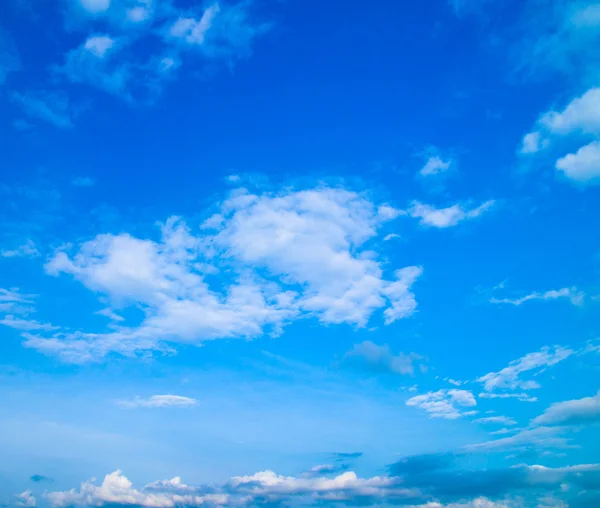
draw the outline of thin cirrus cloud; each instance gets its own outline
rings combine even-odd
[[[107,297],[115,304],[141,306],[146,316],[140,325],[133,327],[120,325],[105,333],[62,332],[49,337],[28,333],[25,345],[72,362],[99,360],[111,353],[135,355],[145,351],[164,350],[174,343],[198,344],[207,340],[238,337],[253,338],[266,333],[278,335],[285,325],[300,318],[312,317],[325,324],[349,324],[364,328],[376,311],[382,311],[384,324],[412,316],[417,306],[412,287],[421,274],[421,267],[410,266],[391,271],[391,278],[385,277],[382,263],[366,244],[389,222],[402,213],[386,204],[377,205],[362,195],[347,190],[323,187],[310,190],[285,192],[278,194],[252,194],[244,190],[234,191],[203,224],[199,234],[192,234],[184,220],[174,217],[161,226],[161,241],[138,238],[124,233],[119,235],[103,234],[78,246],[72,256],[60,250],[46,263],[46,272],[52,275],[66,274],[72,276],[89,289]],[[217,291],[208,284],[205,276],[224,270],[229,274],[223,289]]]
[[[197,405],[197,400],[188,397],[169,394],[164,395],[154,395],[146,399],[137,397],[133,399],[117,401],[117,405],[121,406],[121,407],[130,409],[135,408],[155,408],[178,407],[189,407]]]
[[[494,206],[495,200],[489,200],[474,208],[470,208],[466,205],[459,203],[446,208],[436,208],[430,205],[424,204],[414,200],[408,212],[409,215],[414,218],[419,219],[420,224],[424,226],[439,228],[447,228],[455,226],[461,222],[479,217]]]
[[[11,98],[15,104],[21,107],[25,115],[32,119],[42,120],[61,128],[68,128],[73,126],[72,113],[68,97],[64,93],[41,91],[22,93],[12,92]]]
[[[539,382],[521,378],[521,375],[528,372],[536,374],[549,367],[555,365],[571,356],[574,352],[572,349],[556,346],[554,347],[544,347],[539,351],[531,353],[509,363],[509,365],[497,372],[491,372],[477,379],[478,382],[483,384],[485,392],[492,393],[498,391],[508,392],[518,390],[523,391],[540,388]],[[515,398],[522,399],[522,394],[513,394]],[[479,397],[485,397],[483,394]]]
[[[27,295],[21,294],[18,288],[5,289],[0,287],[0,325],[6,326],[23,332],[46,331],[52,331],[58,329],[48,323],[42,323],[30,317],[35,311],[34,300],[36,295]]]
[[[573,287],[574,288],[562,288],[558,290],[551,290],[543,292],[534,292],[519,298],[500,298],[492,297],[489,301],[494,304],[508,304],[516,306],[519,306],[527,302],[536,300],[545,301],[549,301],[563,299],[567,300],[574,305],[579,306],[583,305],[585,294]]]
[[[4,249],[0,250],[0,256],[7,258],[33,258],[38,257],[41,255],[33,241],[29,239],[24,244],[20,245],[13,249]]]
[[[489,424],[511,425],[515,425],[518,423],[514,419],[509,417],[503,416],[492,416],[488,417],[484,417],[473,420],[478,423]]]

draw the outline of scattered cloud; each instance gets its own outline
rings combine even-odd
[[[73,127],[70,111],[69,101],[66,95],[62,94],[43,91],[25,94],[14,92],[11,95],[12,100],[23,109],[23,111],[29,118],[42,120],[62,128]]]
[[[36,498],[32,494],[32,490],[27,490],[15,496],[15,505],[20,507],[31,508],[35,507],[37,503]]]
[[[568,154],[556,161],[556,169],[563,172],[566,177],[572,180],[582,183],[590,183],[596,181],[600,181],[600,141],[594,141],[582,147],[575,153]]]
[[[35,312],[33,301],[34,295],[22,295],[17,288],[5,289],[0,287],[0,324],[23,332],[38,331],[51,331],[57,328],[47,323],[41,323],[31,318],[30,315]]]
[[[354,472],[348,471],[332,478],[326,477],[295,477],[279,475],[271,471],[264,471],[250,475],[233,477],[217,490],[213,487],[211,493],[206,493],[207,487],[193,488],[181,483],[179,477],[172,480],[154,482],[140,490],[135,489],[130,481],[119,470],[105,476],[101,484],[97,485],[92,482],[84,482],[78,490],[50,492],[45,496],[53,507],[81,506],[132,505],[155,508],[170,508],[174,506],[236,505],[287,502],[293,500],[319,502],[341,502],[362,499],[371,505],[384,499],[389,500],[413,499],[418,497],[418,491],[401,487],[397,478],[387,477],[359,478]]]
[[[57,252],[45,266],[50,275],[70,274],[91,290],[99,292],[121,307],[129,305],[141,306],[147,316],[137,328],[119,327],[106,334],[71,332],[49,337],[27,336],[25,345],[49,354],[57,354],[67,361],[78,362],[100,359],[112,352],[128,355],[163,348],[165,342],[201,343],[206,340],[237,337],[253,338],[264,333],[278,334],[289,321],[304,317],[313,317],[325,324],[349,323],[364,328],[375,310],[382,310],[386,325],[409,316],[416,311],[416,299],[410,288],[422,272],[420,267],[406,267],[395,271],[391,280],[384,279],[382,262],[364,244],[376,236],[380,227],[397,215],[390,206],[377,206],[364,196],[343,189],[319,188],[310,190],[257,195],[235,190],[220,206],[219,211],[204,223],[197,237],[182,220],[173,216],[161,227],[162,239],[158,242],[125,234],[104,234],[82,244],[72,258],[64,251]],[[204,275],[216,272],[226,274],[226,284],[217,291],[209,286]]]
[[[557,171],[571,181],[581,184],[589,184],[598,183],[600,176],[600,88],[590,88],[583,95],[573,98],[562,111],[551,110],[541,115],[537,122],[536,130],[524,136],[521,154],[531,157],[540,152],[545,151],[553,145],[560,149],[564,142],[558,143],[564,140],[574,140],[579,147],[574,153],[567,153],[556,159],[555,166]]]
[[[534,419],[533,423],[539,425],[556,425],[558,424],[565,425],[600,422],[600,390],[595,396],[555,403],[545,410],[543,414]]]
[[[439,155],[429,156],[424,166],[420,169],[419,174],[424,177],[430,176],[434,176],[448,171],[451,167],[453,163],[452,159],[443,160]]]
[[[90,177],[89,177],[82,176],[74,178],[71,182],[71,184],[77,187],[90,187],[94,186],[96,182],[95,181],[94,179]]]
[[[357,365],[369,371],[380,373],[391,373],[403,375],[414,375],[415,363],[423,358],[415,353],[393,355],[388,345],[384,345],[380,346],[370,341],[366,341],[355,345],[344,357],[343,362],[353,365]]]
[[[13,258],[17,257],[30,258],[39,257],[40,253],[37,249],[35,243],[31,240],[27,240],[25,243],[13,249],[4,249],[0,250],[0,256],[7,258]]]
[[[149,408],[180,407],[188,407],[196,405],[198,403],[195,399],[177,395],[154,395],[146,399],[144,399],[137,397],[131,400],[123,400],[117,401],[117,404],[125,408],[136,408],[140,407]]]
[[[574,305],[579,306],[583,305],[585,294],[574,287],[570,288],[564,288],[557,290],[551,290],[544,292],[534,292],[519,298],[512,299],[510,298],[499,298],[493,297],[490,299],[490,303],[497,304],[510,304],[515,306],[519,306],[529,301],[538,300],[547,301],[561,299],[567,299]]]
[[[470,209],[460,203],[446,208],[438,209],[414,200],[408,212],[411,217],[419,219],[421,225],[426,226],[440,228],[446,228],[455,226],[463,221],[476,218],[480,216],[485,212],[492,208],[495,202],[490,200],[475,208]]]
[[[100,315],[105,317],[113,321],[120,322],[124,321],[125,319],[109,308],[105,308],[95,312],[96,315]]]
[[[408,406],[419,407],[429,413],[432,418],[455,419],[474,413],[471,411],[463,412],[461,407],[472,407],[476,406],[476,402],[475,398],[471,392],[466,390],[451,389],[449,390],[442,389],[435,392],[430,392],[410,398],[406,403]]]
[[[511,425],[515,425],[518,423],[514,419],[504,416],[492,416],[480,418],[473,420],[478,423],[491,424]]]
[[[552,347],[544,347],[538,352],[530,353],[519,359],[510,362],[508,366],[498,372],[491,372],[477,379],[477,382],[484,384],[484,388],[486,392],[493,392],[497,390],[527,390],[540,388],[540,386],[536,381],[530,380],[524,380],[520,378],[521,374],[528,372],[532,372],[538,374],[547,368],[560,362],[572,355],[574,351],[570,349],[558,346]]]

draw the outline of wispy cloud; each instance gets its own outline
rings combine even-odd
[[[564,288],[557,290],[551,290],[543,292],[533,292],[522,297],[513,299],[509,298],[499,298],[493,297],[490,299],[490,303],[497,304],[511,304],[509,305],[519,306],[529,301],[537,300],[548,301],[560,299],[565,299],[570,301],[574,305],[580,306],[584,303],[585,294],[574,287],[572,288]]]
[[[497,390],[525,390],[536,389],[541,386],[536,381],[520,379],[523,373],[530,372],[537,374],[549,367],[557,364],[575,353],[573,350],[558,346],[554,347],[544,347],[540,351],[528,354],[516,360],[510,362],[508,366],[497,372],[491,372],[477,379],[477,382],[482,383],[486,392],[493,392]]]
[[[177,407],[188,407],[196,405],[197,401],[192,398],[176,395],[166,394],[168,395],[154,395],[146,399],[137,397],[130,400],[121,400],[117,401],[118,405],[125,408],[154,408]]]
[[[514,419],[504,416],[492,416],[488,417],[484,417],[473,420],[478,423],[491,424],[511,425],[515,425],[518,423]]]
[[[77,187],[90,187],[94,186],[96,182],[93,178],[85,176],[75,177],[71,182],[71,184]]]
[[[33,119],[40,119],[62,128],[67,128],[73,126],[68,98],[63,94],[47,92],[38,92],[23,94],[13,92],[11,96],[12,100],[23,109],[24,113],[29,117]]]
[[[446,208],[436,208],[430,205],[423,204],[417,201],[413,202],[411,207],[408,211],[409,215],[420,220],[421,225],[426,226],[440,228],[446,228],[455,226],[461,222],[479,217],[485,212],[491,209],[496,201],[490,200],[475,208],[469,208],[462,204],[456,204]]]
[[[439,155],[429,156],[424,166],[420,169],[419,174],[424,177],[438,175],[438,174],[447,172],[451,167],[453,163],[452,159],[443,160]]]

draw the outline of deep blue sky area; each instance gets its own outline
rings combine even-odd
[[[590,508],[600,505],[600,347],[598,326],[600,313],[600,3],[593,0],[433,0],[429,2],[303,2],[295,0],[56,0],[5,0],[0,9],[0,504],[7,507],[81,507],[402,506],[416,508]]]

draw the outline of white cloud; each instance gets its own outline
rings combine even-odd
[[[490,200],[475,208],[467,209],[463,204],[456,204],[446,208],[438,209],[431,206],[414,201],[408,212],[411,217],[420,219],[420,223],[425,226],[444,228],[455,226],[462,221],[475,218],[480,216],[494,205],[494,200]]]
[[[433,176],[448,171],[451,167],[453,163],[452,159],[444,160],[439,156],[435,155],[428,158],[428,159],[424,166],[420,169],[419,174],[422,176]]]
[[[556,161],[556,169],[563,172],[566,177],[572,180],[585,183],[594,181],[600,179],[600,141],[595,141],[582,147],[575,153],[568,154]]]
[[[358,362],[367,369],[377,372],[390,372],[403,375],[412,375],[414,372],[414,363],[422,358],[421,356],[411,353],[407,354],[401,353],[394,355],[388,345],[379,346],[370,341],[366,341],[359,344],[354,345],[352,349],[345,355],[344,359],[352,363]]]
[[[28,258],[32,258],[40,256],[40,254],[32,240],[27,240],[26,243],[19,246],[14,249],[4,249],[0,250],[0,256],[8,258],[21,257]]]
[[[579,132],[589,134],[596,134],[600,133],[600,88],[589,88],[582,96],[574,98],[562,111],[549,111],[541,116],[538,122],[540,126],[550,134],[557,135],[567,135]]]
[[[542,139],[542,135],[539,131],[535,131],[525,135],[523,139],[523,143],[521,148],[520,153],[525,154],[531,154],[536,153],[548,146],[549,142],[547,139]]]
[[[572,181],[582,183],[595,183],[600,176],[600,88],[590,88],[582,95],[573,99],[562,111],[551,110],[541,115],[537,122],[536,130],[526,135],[523,141],[522,154],[534,154],[556,142],[558,139],[567,137],[586,142],[575,152],[566,154],[556,160],[555,164],[556,170]],[[590,143],[589,137],[594,138]]]
[[[600,422],[600,390],[595,396],[555,403],[545,410],[543,414],[537,417],[533,420],[533,424],[542,425],[571,424]]]
[[[110,308],[106,308],[95,312],[95,314],[104,316],[113,321],[121,322],[124,321],[124,318],[116,313],[111,309]]]
[[[27,490],[15,496],[16,499],[15,504],[20,507],[31,508],[35,507],[37,503],[36,498],[32,495],[32,491]]]
[[[468,407],[476,406],[476,399],[470,391],[453,389],[447,390],[443,389],[435,392],[430,392],[410,398],[406,403],[408,406],[419,407],[430,413],[431,418],[456,419],[474,413],[470,411],[465,413],[457,406]]]
[[[99,58],[104,58],[110,50],[114,47],[115,43],[114,39],[106,35],[94,35],[96,36],[91,36],[84,42],[83,48],[95,56]]]
[[[106,476],[100,485],[95,485],[94,481],[84,482],[78,490],[49,492],[44,495],[53,507],[122,505],[127,506],[135,505],[151,508],[173,508],[177,506],[201,506],[206,505],[251,506],[268,502],[288,501],[293,499],[311,502],[343,502],[348,500],[369,498],[376,501],[387,500],[412,499],[420,495],[418,490],[403,487],[398,478],[383,476],[368,478],[360,478],[353,472],[346,472],[331,478],[321,476],[305,477],[301,478],[279,475],[271,471],[263,471],[250,475],[233,477],[225,484],[216,488],[212,486],[210,494],[200,493],[207,490],[206,486],[197,488],[186,485],[178,478],[150,483],[140,490],[135,489],[132,483],[118,470]]]
[[[383,310],[386,325],[410,315],[417,309],[411,287],[422,271],[420,267],[408,267],[395,271],[392,280],[386,280],[377,254],[364,245],[378,233],[378,229],[394,215],[375,205],[364,196],[342,189],[319,188],[310,190],[257,195],[235,190],[220,206],[219,212],[205,223],[198,236],[193,235],[182,220],[172,217],[162,227],[162,239],[158,241],[136,238],[127,234],[99,236],[82,244],[73,257],[59,251],[45,266],[49,275],[70,274],[90,289],[108,296],[118,306],[134,305],[143,307],[145,318],[139,327],[120,327],[107,334],[69,333],[48,338],[28,336],[25,345],[74,361],[97,359],[115,351],[124,354],[135,354],[148,349],[160,349],[160,341],[198,344],[205,340],[240,337],[253,338],[265,333],[279,333],[288,322],[303,317],[314,317],[327,324],[347,323],[363,328],[376,310]],[[205,278],[206,273],[222,273],[222,283],[218,291],[211,287]]]
[[[525,393],[497,393],[483,392],[478,395],[479,398],[497,399],[496,398],[502,399],[515,398],[523,402],[535,402],[538,400],[537,397],[533,397]]]
[[[205,41],[206,34],[211,27],[215,18],[218,14],[220,10],[219,4],[216,3],[206,8],[199,20],[192,18],[180,18],[170,27],[169,32],[170,36],[182,39],[191,44],[203,44]]]
[[[168,395],[154,395],[146,399],[144,399],[137,397],[131,400],[123,400],[117,401],[117,404],[126,408],[136,408],[140,407],[151,408],[178,407],[188,407],[196,405],[197,401],[192,398],[176,395],[166,394]]]
[[[474,420],[475,422],[487,424],[515,425],[518,423],[514,419],[504,416],[491,416],[489,417],[485,417]]]
[[[578,290],[574,287],[572,288],[564,288],[557,290],[551,290],[541,293],[535,292],[519,298],[514,299],[506,298],[496,298],[494,297],[490,299],[490,303],[497,304],[509,304],[519,306],[529,301],[536,300],[542,300],[549,301],[547,300],[567,299],[574,305],[578,306],[582,305],[585,297],[584,293]]]
[[[110,474],[106,475],[102,483],[98,486],[91,482],[83,482],[79,490],[49,492],[45,496],[52,506],[58,507],[81,506],[95,506],[116,505],[139,506],[151,508],[172,508],[179,506],[227,505],[229,498],[226,494],[207,494],[203,495],[191,494],[184,495],[167,492],[143,492],[135,489],[127,477],[118,470]]]
[[[508,366],[498,372],[492,372],[480,377],[477,381],[484,384],[485,391],[490,392],[497,390],[526,390],[539,388],[540,386],[537,382],[530,380],[524,380],[519,377],[525,372],[533,371],[537,373],[564,360],[574,353],[572,350],[558,346],[552,348],[548,347],[543,348],[538,352],[530,353],[519,359],[510,362]]]

